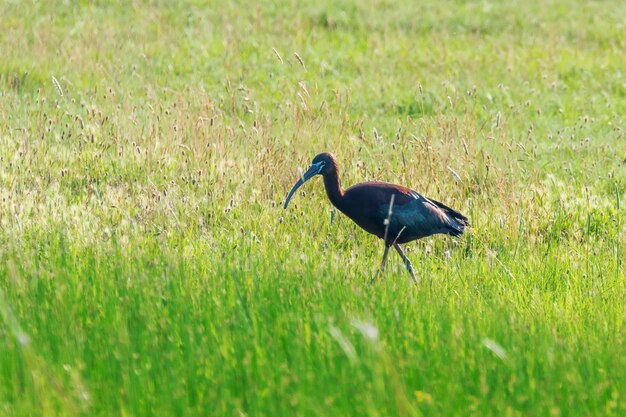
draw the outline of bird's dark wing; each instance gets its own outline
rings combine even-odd
[[[367,182],[358,184],[346,190],[344,198],[349,203],[349,209],[341,210],[367,231],[383,238],[385,231],[385,219],[389,218],[389,226],[387,234],[387,240],[392,242],[397,238],[397,243],[403,243],[438,233],[449,234],[456,236],[462,234],[468,224],[467,218],[458,212],[436,201],[430,199],[406,187],[380,182]],[[389,217],[389,207],[392,195],[394,199],[391,216]]]
[[[450,221],[455,222],[456,230],[457,234],[453,232],[449,232],[454,236],[458,236],[464,232],[465,228],[469,226],[468,218],[459,212],[437,201],[424,197],[432,203],[434,203],[438,208],[444,212]]]
[[[405,189],[403,195],[398,204],[394,204],[390,221],[390,230],[400,234],[399,241],[408,241],[424,237],[435,234],[449,234],[455,236],[460,236],[468,225],[467,218],[458,212],[436,201],[430,199],[412,190]],[[380,209],[385,212],[385,206]]]

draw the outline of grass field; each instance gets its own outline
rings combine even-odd
[[[0,416],[626,416],[626,274],[624,268],[626,177],[626,3],[622,1],[345,1],[315,0],[278,5],[273,2],[203,2],[10,1],[0,4],[0,369]],[[382,257],[383,245],[330,206],[319,179],[306,184],[285,211],[281,204],[299,172],[320,151],[333,151],[341,163],[344,186],[368,179],[401,183],[462,211],[473,226],[460,240],[438,235],[407,246],[420,282],[414,286],[395,252],[381,281],[368,285]]]

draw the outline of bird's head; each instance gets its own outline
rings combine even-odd
[[[312,161],[311,165],[302,175],[294,185],[288,195],[284,204],[284,208],[287,208],[289,201],[298,188],[311,178],[317,175],[326,175],[337,171],[337,164],[334,155],[330,153],[324,152],[316,155]]]

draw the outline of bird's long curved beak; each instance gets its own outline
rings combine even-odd
[[[286,199],[284,204],[284,208],[286,209],[291,198],[298,188],[315,175],[319,174],[323,167],[323,163],[317,163],[319,164],[314,164],[310,166],[308,170],[298,180],[294,185],[288,195]]]

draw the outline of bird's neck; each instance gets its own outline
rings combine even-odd
[[[343,206],[343,197],[344,193],[341,186],[338,173],[335,171],[323,176],[323,178],[326,192],[329,199],[334,206],[341,210]]]

